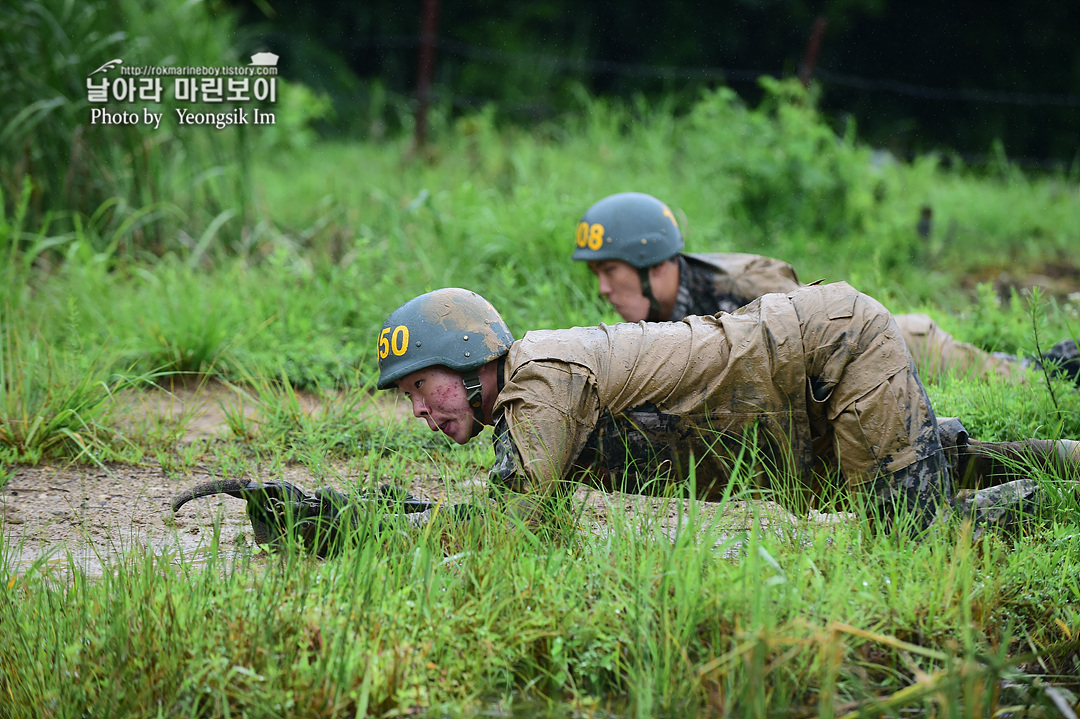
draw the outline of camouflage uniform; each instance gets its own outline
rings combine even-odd
[[[734,253],[692,254],[683,253],[675,256],[679,264],[680,281],[673,310],[669,319],[678,320],[691,315],[703,316],[721,312],[733,312],[764,294],[772,292],[790,292],[802,286],[791,264],[775,259],[752,254]]]
[[[764,294],[772,292],[789,292],[801,286],[794,269],[790,264],[776,259],[750,254],[734,253],[684,254],[675,255],[680,267],[680,283],[670,320],[677,320],[690,315],[707,315],[720,311],[731,312]],[[956,339],[925,314],[893,315],[904,339],[924,378],[939,376],[947,371],[978,377],[998,376],[1005,378],[1021,377],[1025,367],[1040,368],[1040,360],[1001,353],[990,353]],[[1080,355],[1076,341],[1069,339],[1058,343],[1041,357],[1043,364],[1051,364],[1064,376],[1080,385]]]
[[[563,479],[582,479],[609,489],[646,493],[669,481],[686,481],[693,460],[698,493],[703,499],[721,496],[749,441],[761,450],[752,471],[755,486],[772,490],[775,476],[795,476],[800,486],[778,494],[800,512],[814,505],[826,488],[821,477],[841,475],[846,492],[867,495],[891,517],[898,503],[915,511],[920,525],[926,526],[953,500],[949,459],[941,444],[936,419],[895,321],[879,303],[842,282],[765,295],[733,313],[686,317],[682,322],[629,324],[530,332],[512,345],[502,368],[500,390],[494,406],[496,464],[492,471],[493,483],[533,497],[547,497]],[[983,523],[1008,514],[1000,501],[1005,492],[992,487],[993,497],[974,489],[956,507]],[[1021,487],[1010,496],[1019,501],[1031,495]]]

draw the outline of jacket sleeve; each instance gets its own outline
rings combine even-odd
[[[496,462],[491,478],[514,492],[548,496],[558,481],[564,478],[583,449],[599,415],[599,402],[592,373],[582,366],[556,361],[538,361],[527,363],[516,370],[500,393],[496,411],[502,414],[496,425],[495,444]]]

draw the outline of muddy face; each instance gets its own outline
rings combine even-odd
[[[648,316],[649,300],[643,295],[641,280],[637,270],[627,263],[617,260],[588,262],[588,266],[597,278],[599,293],[606,298],[625,321],[632,322],[644,321]]]
[[[474,414],[468,402],[461,374],[442,366],[432,366],[412,373],[396,381],[398,387],[411,402],[414,416],[425,420],[432,431],[441,431],[459,444],[466,444],[474,435]]]

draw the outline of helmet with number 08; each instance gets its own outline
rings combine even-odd
[[[377,354],[380,374],[377,386],[381,389],[389,389],[402,377],[434,365],[442,365],[462,373],[470,404],[476,413],[481,403],[478,369],[490,361],[506,354],[514,340],[507,326],[495,308],[479,294],[459,288],[444,288],[415,297],[399,307],[385,321],[377,339]]]
[[[634,192],[626,192],[609,196],[595,203],[585,213],[578,224],[576,234],[576,248],[571,257],[575,260],[588,262],[610,260],[621,260],[638,269],[650,267],[673,257],[683,249],[684,243],[674,215],[667,205],[651,195]]]

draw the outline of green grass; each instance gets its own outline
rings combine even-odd
[[[117,390],[130,384],[131,379],[114,371],[109,359],[100,354],[82,358],[70,352],[56,351],[38,335],[27,334],[7,320],[7,313],[0,313],[0,329],[3,345],[0,349],[0,460],[6,463],[16,461],[35,463],[45,459],[63,458],[88,462],[116,459],[125,449],[134,450],[126,456],[135,457],[139,452],[115,425],[115,419],[108,403]]]
[[[1053,527],[1013,540],[990,536],[973,544],[968,533],[944,532],[923,542],[862,534],[858,523],[828,529],[804,525],[795,534],[753,530],[729,535],[692,505],[688,523],[674,543],[654,520],[614,515],[609,532],[532,533],[494,509],[487,522],[463,526],[437,523],[419,536],[390,536],[363,542],[330,562],[313,561],[296,552],[254,557],[211,548],[199,557],[135,552],[98,580],[82,577],[73,561],[20,572],[4,565],[0,625],[7,628],[0,655],[6,667],[0,685],[8,716],[65,715],[91,705],[97,714],[132,716],[362,716],[427,709],[458,714],[532,699],[581,711],[608,709],[627,716],[687,715],[760,716],[791,713],[835,716],[860,707],[921,708],[938,716],[988,715],[1013,703],[1050,707],[1038,681],[1019,663],[1034,650],[1051,676],[1067,672],[1080,616],[1077,545]]]
[[[406,484],[416,476],[439,476],[450,488],[483,474],[493,458],[487,433],[466,447],[452,446],[417,423],[404,427],[372,419],[373,341],[387,313],[415,294],[446,285],[475,289],[497,304],[514,332],[614,320],[586,268],[569,262],[574,225],[590,203],[611,192],[635,189],[666,199],[679,216],[691,251],[754,251],[792,261],[803,279],[846,279],[896,310],[926,310],[957,337],[990,349],[1030,354],[1080,330],[1080,305],[1054,286],[1051,300],[991,286],[1003,267],[1017,276],[1046,267],[1080,268],[1080,205],[1075,177],[1024,177],[1006,164],[987,174],[944,168],[935,157],[906,164],[878,160],[853,137],[835,138],[795,86],[783,85],[761,109],[744,108],[725,91],[709,94],[685,117],[642,104],[621,106],[582,97],[582,113],[526,128],[496,126],[489,112],[450,121],[436,111],[428,155],[411,154],[405,136],[369,143],[290,143],[270,135],[254,156],[214,150],[225,174],[209,174],[179,196],[199,211],[173,213],[172,176],[156,200],[137,208],[111,197],[59,220],[34,214],[32,187],[8,189],[1,221],[0,461],[156,461],[169,473],[185,474],[198,464],[224,475],[270,476],[299,463],[317,478],[359,477]],[[784,533],[732,530],[691,502],[687,529],[673,541],[660,522],[667,511],[611,509],[609,531],[596,535],[570,506],[545,531],[523,529],[498,509],[472,527],[438,526],[429,535],[374,538],[325,563],[291,552],[271,556],[210,544],[196,557],[134,551],[100,578],[89,578],[70,560],[16,568],[17,545],[0,545],[0,713],[7,715],[196,716],[354,716],[415,711],[467,715],[483,709],[632,716],[838,716],[862,707],[872,714],[917,710],[948,717],[987,716],[1014,704],[1051,717],[1054,692],[1078,691],[1070,659],[1080,630],[1076,499],[1068,493],[1023,535],[990,534],[974,542],[961,528],[949,528],[920,543],[868,533],[859,521],[827,529],[803,520]],[[1080,438],[1080,392],[1035,374],[1023,385],[945,377],[927,388],[939,415],[959,415],[976,439]],[[229,438],[183,446],[184,414],[167,427],[132,426],[114,396],[210,379],[225,382],[257,415],[228,410]],[[253,179],[252,199],[210,177],[238,177],[244,165]],[[914,228],[923,204],[934,207],[934,233],[924,241]],[[321,398],[316,414],[300,405],[299,391]]]
[[[569,261],[574,223],[592,202],[610,192],[637,188],[663,197],[681,217],[690,251],[752,251],[790,260],[804,279],[848,280],[896,311],[929,310],[955,336],[994,350],[1030,353],[1034,350],[1025,294],[1001,301],[991,284],[1006,267],[1015,280],[1057,265],[1067,289],[1070,272],[1080,277],[1080,259],[1072,241],[1080,224],[1076,184],[1063,177],[1029,178],[1010,170],[991,177],[940,168],[932,157],[907,165],[871,162],[868,150],[852,139],[827,143],[824,125],[792,88],[783,85],[760,111],[742,108],[725,92],[707,96],[689,117],[672,117],[661,108],[622,108],[591,100],[583,118],[568,117],[533,128],[499,128],[484,114],[437,126],[431,162],[409,155],[406,137],[368,144],[319,143],[295,151],[279,148],[251,157],[257,223],[225,205],[215,215],[187,218],[182,241],[155,260],[137,238],[167,219],[141,210],[121,228],[90,216],[65,232],[27,227],[28,192],[0,228],[0,245],[10,259],[6,299],[26,322],[59,341],[58,331],[73,329],[85,345],[106,345],[139,369],[209,372],[234,380],[246,374],[285,375],[298,388],[366,382],[374,370],[369,344],[385,316],[405,299],[438,286],[463,286],[479,291],[497,304],[514,332],[618,319],[595,294],[595,282],[585,267]],[[1077,303],[1056,285],[1053,305],[1044,308],[1043,345],[1080,331]],[[925,242],[914,231],[922,204],[934,206],[935,230]],[[72,303],[79,308],[79,325],[63,322]]]
[[[33,187],[30,215],[38,225],[53,223],[67,233],[88,217],[103,230],[94,250],[118,249],[123,255],[159,253],[179,247],[192,247],[217,218],[246,218],[250,191],[244,160],[248,147],[242,132],[190,133],[132,125],[91,124],[86,79],[104,61],[119,57],[128,66],[185,64],[210,66],[238,64],[234,18],[220,3],[177,0],[151,5],[133,0],[70,2],[66,0],[32,0],[9,7],[0,17],[0,63],[12,70],[0,79],[0,90],[10,100],[0,108],[0,188],[9,213],[24,186]],[[110,111],[131,110],[172,111],[162,104],[148,103],[108,103]],[[120,241],[115,248],[107,242],[111,234]],[[237,231],[241,223],[235,220],[230,228]]]

